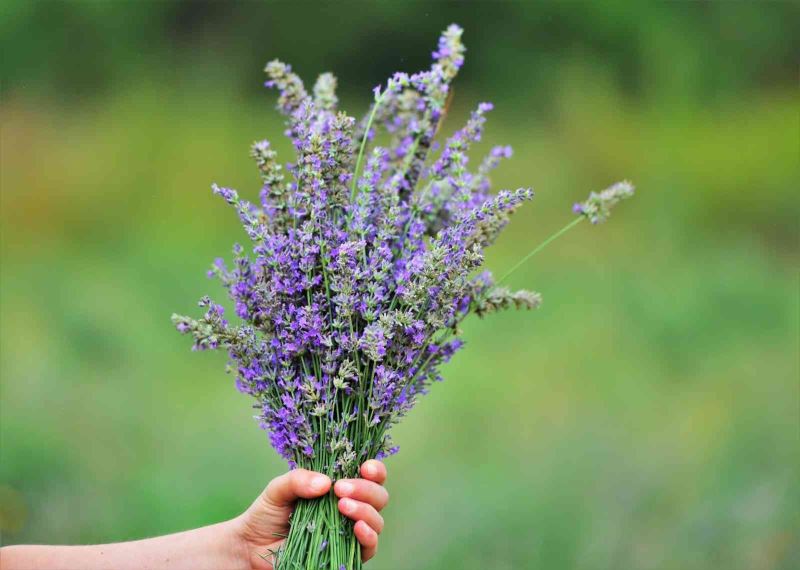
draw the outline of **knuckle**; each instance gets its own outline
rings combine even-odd
[[[296,495],[305,485],[303,474],[293,470],[290,474],[288,481],[288,485]]]
[[[282,482],[280,476],[271,480],[267,485],[264,491],[263,495],[266,497],[271,497],[275,495],[280,487]]]
[[[280,494],[280,488],[281,482],[278,477],[269,482],[260,496],[261,503],[269,507],[276,506],[280,503],[278,498]]]
[[[378,492],[379,487],[376,483],[366,480],[361,480],[360,485],[360,490],[365,499],[369,499],[371,501],[379,491]]]
[[[377,510],[373,506],[366,503],[361,503],[360,508],[359,514],[361,519],[365,521],[372,521],[377,514]]]

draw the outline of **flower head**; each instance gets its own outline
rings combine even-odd
[[[598,193],[592,191],[587,200],[581,203],[574,204],[572,208],[573,213],[583,216],[590,220],[592,224],[602,223],[610,217],[611,208],[620,201],[634,196],[634,187],[629,181],[623,181],[615,184]]]

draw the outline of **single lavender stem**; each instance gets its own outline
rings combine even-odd
[[[537,253],[546,247],[550,243],[567,232],[582,221],[584,217],[580,216],[546,239],[526,255],[512,267],[500,278],[496,281],[496,285],[498,285],[504,281],[515,271]]]
[[[350,201],[352,203],[355,199],[359,173],[363,161],[363,157],[372,124],[378,108],[383,99],[385,92],[376,97],[370,114],[368,118],[364,134],[360,146],[352,178],[351,193]]]

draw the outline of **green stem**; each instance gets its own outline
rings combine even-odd
[[[363,159],[363,157],[371,127],[378,108],[383,98],[385,92],[380,94],[380,96],[376,98],[370,114],[368,118],[365,130],[360,146],[355,167],[353,174],[351,190],[351,196],[350,201],[353,202],[355,198],[359,173]]]
[[[277,559],[265,558],[275,564],[276,570],[338,570],[343,566],[349,570],[358,570],[362,569],[359,544],[353,533],[353,525],[338,512],[338,499],[332,490],[328,494],[320,498],[307,500],[301,499],[297,501],[291,521],[289,533],[282,547],[277,553]],[[309,524],[313,521],[313,530],[309,531]]]
[[[566,233],[575,226],[581,222],[585,217],[580,216],[546,239],[531,251],[505,273],[501,278],[496,281],[496,285],[498,285],[504,281],[515,271],[525,263],[532,257],[546,247],[550,243],[562,235]]]

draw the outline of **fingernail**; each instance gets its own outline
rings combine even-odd
[[[340,481],[338,484],[338,489],[341,494],[350,495],[354,490],[354,486],[351,482]]]
[[[367,474],[371,475],[375,475],[377,471],[375,465],[371,463],[367,463],[364,467]]]
[[[354,511],[356,506],[354,501],[344,498],[346,499],[341,499],[340,503],[342,510],[349,513],[350,512]]]
[[[312,478],[310,484],[312,489],[316,490],[321,491],[327,486],[328,480],[325,476],[321,475],[317,475]]]

